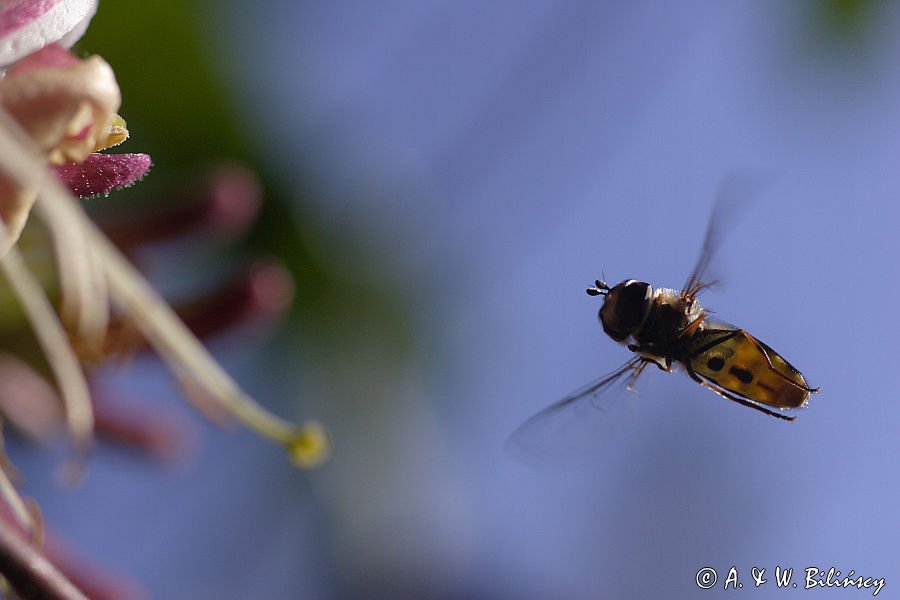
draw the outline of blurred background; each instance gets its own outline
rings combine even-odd
[[[143,358],[105,377],[106,386],[152,410],[181,411],[197,437],[187,457],[164,465],[101,445],[80,488],[61,491],[52,475],[60,457],[24,446],[12,453],[52,527],[93,560],[138,581],[155,598],[279,598],[504,599],[710,597],[694,583],[702,566],[719,571],[718,594],[730,566],[751,586],[750,568],[765,567],[769,581],[753,597],[858,595],[860,591],[803,591],[801,571],[812,566],[886,579],[887,595],[900,581],[895,552],[900,523],[900,474],[886,462],[897,453],[896,313],[900,167],[900,4],[875,0],[638,2],[473,1],[195,2],[104,1],[80,50],[103,55],[117,71],[132,137],[124,151],[151,153],[156,167],[144,181],[114,200],[152,204],[222,162],[247,164],[261,176],[266,200],[254,229],[238,244],[193,246],[158,258],[157,282],[176,290],[204,281],[209,271],[262,254],[278,256],[295,275],[295,308],[276,328],[243,328],[209,340],[217,357],[263,404],[291,419],[319,418],[331,429],[336,453],[323,468],[309,473],[292,469],[282,450],[241,430],[219,431],[187,410],[161,365]],[[782,423],[719,398],[682,376],[647,370],[623,416],[588,413],[584,455],[534,468],[503,448],[508,437],[528,416],[628,359],[628,352],[604,336],[584,288],[601,275],[679,288],[695,262],[716,192],[728,175],[747,168],[768,180],[724,236],[716,273],[726,284],[704,295],[702,303],[772,346],[823,389],[794,423]],[[775,589],[774,566],[797,570],[798,589]]]

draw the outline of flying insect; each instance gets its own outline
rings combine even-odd
[[[716,283],[703,278],[717,248],[723,203],[721,195],[716,203],[707,228],[699,259],[682,289],[657,288],[646,282],[629,279],[612,286],[600,279],[586,290],[588,295],[603,297],[598,316],[604,332],[615,341],[624,345],[635,354],[623,366],[566,397],[528,419],[515,433],[514,437],[540,420],[588,398],[596,398],[609,387],[627,377],[630,390],[644,369],[651,364],[669,373],[679,366],[694,381],[725,398],[778,419],[792,421],[796,418],[790,411],[805,407],[816,388],[810,387],[802,373],[777,352],[745,330],[716,319],[698,303],[698,294]]]

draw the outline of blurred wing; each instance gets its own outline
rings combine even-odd
[[[739,208],[747,204],[747,199],[752,193],[760,188],[762,183],[759,179],[747,176],[729,175],[722,184],[718,191],[697,262],[682,290],[681,295],[683,299],[691,299],[704,289],[712,286],[718,282],[706,280],[707,270],[721,243],[724,234],[736,220]]]
[[[608,412],[621,394],[615,392],[624,390],[626,385],[616,386],[630,379],[630,388],[645,363],[643,359],[636,356],[614,371],[588,384],[529,418],[513,432],[506,442],[506,450],[518,457],[526,459],[545,458],[561,449],[561,445],[569,444],[569,449],[578,452],[584,448],[576,448],[580,436],[572,434],[578,429],[590,436],[595,437],[604,433],[592,427],[592,417]]]

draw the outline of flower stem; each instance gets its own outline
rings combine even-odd
[[[80,591],[51,563],[30,544],[19,536],[5,523],[0,523],[0,572],[14,589],[21,599],[74,600],[88,600],[86,596]]]
[[[316,422],[298,426],[267,411],[245,393],[210,355],[169,306],[90,220],[81,213],[86,234],[104,269],[112,298],[157,351],[186,389],[199,386],[232,416],[260,434],[284,445],[298,465],[306,467],[318,464],[328,453],[327,433]]]

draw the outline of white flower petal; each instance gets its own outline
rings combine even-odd
[[[0,0],[0,67],[5,67],[50,43],[59,42],[69,48],[84,33],[90,20],[96,12],[98,0]]]

